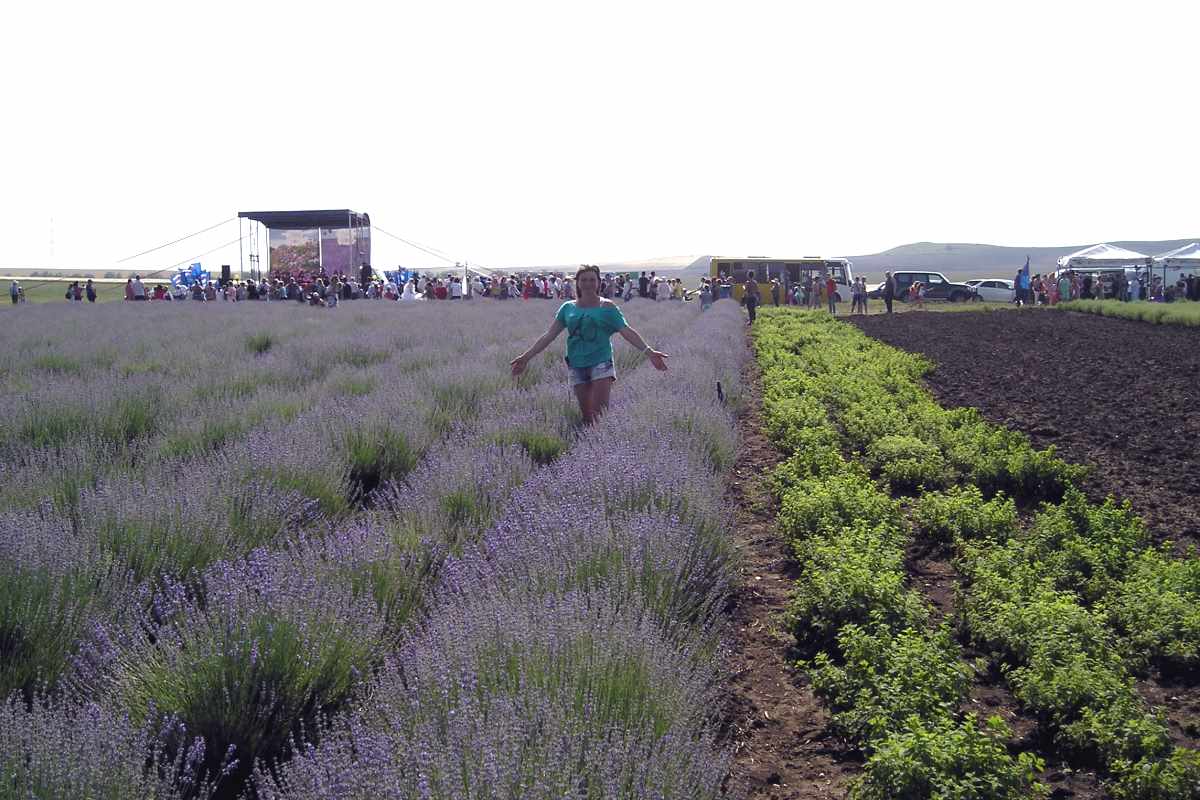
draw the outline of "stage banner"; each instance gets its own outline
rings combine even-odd
[[[269,263],[271,272],[288,273],[294,271],[319,271],[321,264],[321,255],[319,249],[319,231],[315,229],[307,230],[295,230],[271,229],[269,240],[270,244]]]
[[[356,271],[358,264],[354,259],[354,231],[350,229],[332,229],[326,228],[321,230],[322,260],[326,274],[349,274]]]

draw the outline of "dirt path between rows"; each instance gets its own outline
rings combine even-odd
[[[793,640],[780,621],[798,570],[775,526],[777,505],[768,489],[767,475],[782,457],[762,432],[761,381],[757,365],[751,360],[743,376],[748,409],[739,421],[740,449],[725,496],[735,515],[734,537],[744,559],[741,581],[730,603],[732,674],[726,705],[728,732],[734,751],[732,767],[724,788],[729,798],[771,798],[775,800],[808,800],[812,798],[846,798],[850,779],[862,769],[858,753],[828,732],[829,714],[804,681],[803,675],[791,666]]]

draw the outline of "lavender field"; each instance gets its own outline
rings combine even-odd
[[[723,301],[704,314],[677,302],[626,306],[629,321],[671,358],[669,372],[657,372],[623,341],[613,341],[619,377],[608,414],[586,431],[565,381],[560,340],[514,381],[507,363],[549,325],[554,304],[477,302],[413,308],[363,301],[328,310],[281,304],[129,304],[32,307],[0,318],[0,694],[0,798],[704,798],[720,796],[730,754],[719,740],[723,604],[736,577],[721,475],[733,464],[745,347],[740,309]]]

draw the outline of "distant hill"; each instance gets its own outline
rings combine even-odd
[[[682,273],[691,274],[708,274],[710,256],[682,255],[613,262],[602,262],[598,264],[603,272],[668,272],[677,277]],[[496,269],[495,271],[541,274],[556,273],[574,273],[580,264],[544,265],[528,267],[509,267]]]
[[[1024,264],[1026,255],[1030,256],[1031,269],[1034,273],[1051,271],[1057,267],[1057,259],[1096,243],[1054,247],[1010,247],[982,244],[921,242],[899,246],[880,253],[850,257],[856,274],[864,274],[870,279],[880,280],[884,271],[895,268],[921,268],[942,272],[952,279],[976,277],[1010,277]],[[1152,241],[1112,241],[1108,243],[1137,252],[1153,256],[1199,240],[1200,238]]]

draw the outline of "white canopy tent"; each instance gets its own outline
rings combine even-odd
[[[1114,293],[1118,296],[1123,293],[1127,277],[1135,286],[1144,287],[1148,282],[1147,275],[1153,264],[1153,259],[1147,255],[1109,244],[1097,244],[1059,258],[1056,276],[1065,271],[1084,272],[1085,292],[1088,283],[1092,281],[1087,273],[1095,273],[1098,277],[1092,284],[1100,299]],[[1134,295],[1140,295],[1145,289],[1139,287]],[[1126,270],[1134,271],[1137,275],[1129,275]]]
[[[1156,256],[1153,259],[1156,266],[1170,269],[1174,269],[1195,274],[1200,274],[1200,242],[1194,242]]]
[[[1173,284],[1185,275],[1200,275],[1200,242],[1194,242],[1158,255],[1153,258],[1156,274],[1161,274],[1164,284],[1168,285]]]
[[[1153,260],[1147,255],[1108,244],[1097,244],[1059,258],[1057,263],[1060,270],[1068,269],[1084,271],[1102,269],[1149,267]]]

